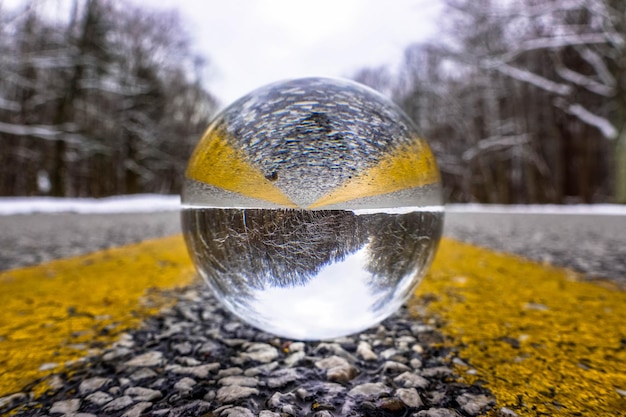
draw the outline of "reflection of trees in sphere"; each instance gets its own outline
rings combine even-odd
[[[399,108],[376,92],[353,82],[320,78],[306,78],[272,84],[255,91],[237,101],[227,108],[212,122],[192,155],[186,172],[187,180],[202,183],[237,194],[228,195],[205,188],[204,196],[187,190],[183,194],[183,203],[188,204],[213,202],[213,207],[266,207],[268,202],[274,203],[275,208],[325,209],[326,199],[332,195],[333,209],[353,208],[349,200],[377,196],[375,206],[381,208],[397,207],[400,196],[393,197],[393,192],[413,189],[412,197],[402,193],[401,206],[419,205],[418,188],[438,184],[440,179],[434,158],[427,144],[419,135],[414,125]],[[433,200],[428,205],[441,197],[437,185],[433,191]],[[252,204],[250,196],[263,204]]]
[[[198,264],[202,265],[205,278],[222,293],[245,295],[252,289],[260,290],[266,287],[287,287],[307,284],[323,267],[341,260],[367,245],[366,269],[371,275],[372,291],[387,292],[401,280],[423,268],[430,258],[441,232],[440,216],[432,213],[412,213],[392,215],[384,213],[356,215],[351,211],[329,210],[308,211],[304,210],[210,209],[206,210],[189,210],[183,213],[183,225],[193,254]]]
[[[201,232],[204,238],[188,240],[199,263],[206,266],[204,270],[207,279],[222,292],[245,294],[248,289],[262,289],[267,286],[284,287],[306,284],[325,265],[341,260],[347,254],[354,252],[364,243],[357,220],[351,212],[337,211],[272,210],[250,209],[214,209],[203,211],[190,211],[183,214],[183,221],[190,237],[198,237]]]
[[[229,309],[257,327],[285,336],[309,339],[339,336],[361,330],[387,317],[407,298],[432,258],[440,236],[442,223],[440,176],[432,152],[413,124],[399,108],[375,91],[350,81],[321,78],[305,78],[271,84],[242,97],[219,114],[210,125],[191,156],[187,169],[182,199],[184,210],[182,216],[185,238],[197,268]]]

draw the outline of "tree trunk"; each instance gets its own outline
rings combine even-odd
[[[615,157],[615,180],[614,197],[615,203],[626,204],[626,130],[623,129],[620,135],[616,140],[614,153]]]
[[[65,157],[66,151],[66,142],[63,140],[57,140],[54,147],[52,172],[50,178],[51,186],[50,193],[52,196],[61,197],[65,196],[66,190],[66,161]]]

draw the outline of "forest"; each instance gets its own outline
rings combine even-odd
[[[440,36],[434,41],[407,46],[399,74],[386,65],[354,71],[352,78],[384,93],[405,110],[431,144],[442,173],[446,202],[519,203],[626,203],[626,3],[622,0],[445,0]],[[67,22],[47,21],[35,6],[16,13],[0,8],[0,195],[102,196],[135,193],[179,193],[183,170],[193,147],[218,107],[218,99],[206,88],[202,75],[210,57],[197,56],[176,12],[153,11],[112,0],[77,0]]]
[[[193,54],[181,20],[175,12],[149,11],[117,1],[87,0],[73,2],[74,7],[67,22],[51,22],[43,17],[34,0],[31,7],[12,13],[0,10],[0,144],[0,195],[102,196],[139,193],[176,193],[180,191],[183,171],[193,147],[215,111],[217,100],[203,85],[201,74],[207,60]]]

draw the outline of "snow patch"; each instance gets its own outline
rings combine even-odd
[[[96,199],[92,198],[65,198],[43,197],[0,197],[0,215],[28,214],[33,213],[60,213],[64,212],[83,213],[131,213],[173,211],[180,209],[180,197],[176,195],[138,194],[139,195],[116,196]]]
[[[107,213],[145,213],[167,211],[176,211],[181,209],[180,197],[175,195],[139,194],[135,195],[117,196],[97,199],[91,198],[20,197],[0,197],[0,215],[7,215],[41,213],[60,213],[67,212],[88,214]],[[600,204],[588,205],[584,204],[572,205],[507,205],[485,204],[449,204],[445,206],[445,212],[456,213],[470,213],[557,214],[626,215],[626,205],[606,204]]]
[[[535,204],[525,205],[509,205],[487,204],[449,204],[445,207],[446,212],[457,213],[481,213],[542,214],[582,214],[605,215],[626,215],[626,205],[608,204],[583,204],[561,205],[539,205]]]

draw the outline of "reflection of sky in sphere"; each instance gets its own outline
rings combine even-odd
[[[186,204],[226,207],[223,193],[217,192],[212,202],[205,197],[212,194],[208,186],[286,207],[312,208],[346,208],[340,203],[376,196],[376,201],[361,201],[353,208],[411,206],[439,204],[437,200],[440,178],[434,157],[428,145],[402,110],[383,96],[362,85],[345,80],[322,78],[306,78],[275,83],[257,90],[235,102],[215,118],[194,151],[186,172],[187,179],[207,186],[188,184],[182,200]],[[430,185],[434,198],[425,202],[424,191]],[[405,193],[399,198],[377,197],[397,192]],[[231,206],[249,206],[246,201]]]
[[[268,286],[264,289],[253,293],[255,309],[259,322],[268,322],[268,331],[279,329],[297,337],[304,337],[311,333],[325,337],[335,335],[338,322],[345,326],[347,333],[355,328],[367,327],[369,323],[376,321],[376,314],[364,307],[368,306],[372,297],[372,291],[366,284],[370,275],[360,268],[366,261],[365,248],[345,257],[342,262],[327,265],[320,270],[317,279],[311,280],[304,285],[287,288]],[[333,331],[331,335],[324,334],[329,330]]]
[[[260,89],[239,100],[227,109],[217,120],[216,131],[224,134],[235,147],[243,150],[253,164],[261,170],[265,177],[275,178],[274,184],[288,195],[299,206],[306,207],[333,189],[375,163],[393,148],[414,141],[418,136],[411,123],[396,107],[375,92],[353,83],[339,80],[309,78],[274,84]]]
[[[443,215],[441,206],[426,208],[418,207],[389,210],[395,213],[376,210],[353,211],[343,210],[250,209],[186,208],[183,213],[183,226],[190,253],[202,276],[224,304],[237,315],[259,328],[287,337],[309,339],[337,337],[362,330],[382,320],[398,308],[411,293],[432,260],[441,232]]]

